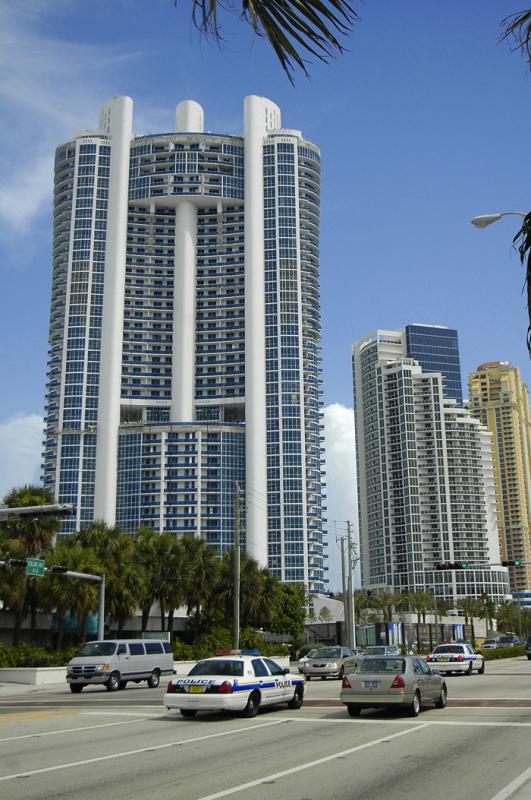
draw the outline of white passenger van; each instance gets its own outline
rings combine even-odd
[[[128,681],[139,682],[146,679],[149,688],[156,688],[159,684],[161,675],[172,675],[174,671],[173,653],[169,642],[156,640],[106,640],[84,643],[74,658],[68,663],[66,679],[73,693],[80,693],[84,686],[91,684],[104,684],[107,690],[112,692],[126,687]]]

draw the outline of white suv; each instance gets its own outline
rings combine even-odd
[[[464,673],[470,676],[475,669],[479,674],[484,674],[485,670],[485,663],[484,658],[481,654],[476,652],[470,644],[462,643],[444,643],[435,647],[432,653],[426,657],[426,661],[434,672],[445,673]]]

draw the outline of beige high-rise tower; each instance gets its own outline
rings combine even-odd
[[[477,370],[469,375],[469,402],[471,412],[493,432],[493,449],[501,552],[504,559],[531,561],[531,421],[527,386],[522,382],[519,370],[505,361],[493,361],[480,365]],[[510,568],[510,582],[512,591],[523,591],[531,587],[531,565]]]

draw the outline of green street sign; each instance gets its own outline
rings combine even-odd
[[[26,574],[33,576],[43,576],[45,567],[45,561],[41,559],[33,558],[26,558]]]

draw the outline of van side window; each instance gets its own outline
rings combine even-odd
[[[173,652],[172,649],[170,642],[165,641],[164,643],[163,641],[163,648],[165,653],[171,653]]]
[[[160,642],[147,641],[143,644],[145,644],[146,654],[159,654],[163,652],[162,643]]]
[[[144,647],[143,643],[135,642],[130,642],[129,645],[129,650],[131,655],[143,655],[145,654]]]
[[[118,645],[117,654],[118,655],[123,654],[127,654],[127,648],[126,644],[122,644],[124,643]]]

